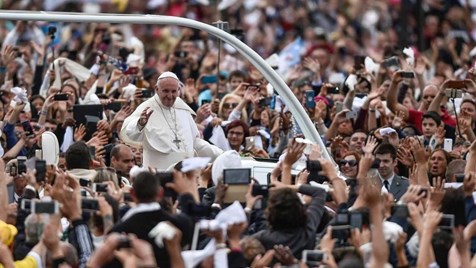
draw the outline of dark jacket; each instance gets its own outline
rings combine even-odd
[[[170,214],[162,209],[150,211],[135,214],[126,220],[115,225],[109,233],[133,233],[140,239],[144,240],[150,243],[153,247],[157,263],[159,267],[170,267],[170,260],[166,248],[159,248],[152,237],[151,239],[148,234],[157,224],[164,221],[168,221],[175,225],[178,229],[182,231],[182,246],[189,244],[191,243],[193,232],[193,225],[191,219],[183,214],[175,215]],[[117,263],[112,266],[107,267],[118,267]]]
[[[316,238],[316,232],[325,209],[326,192],[322,189],[308,185],[300,185],[298,192],[312,197],[312,200],[307,209],[307,224],[298,229],[286,230],[272,230],[268,229],[259,232],[252,236],[257,239],[262,243],[266,250],[272,249],[276,245],[284,245],[289,246],[295,257],[299,259],[301,258],[302,251],[306,249],[314,249]]]
[[[395,174],[394,178],[391,185],[390,184],[390,188],[389,192],[393,195],[395,200],[398,201],[403,195],[407,190],[409,186],[409,181],[407,178],[399,176]]]

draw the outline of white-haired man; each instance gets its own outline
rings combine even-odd
[[[208,143],[200,138],[200,134],[194,121],[192,115],[196,115],[193,111],[179,96],[180,90],[183,85],[174,73],[170,72],[164,72],[158,79],[155,89],[156,93],[154,96],[138,106],[134,113],[125,119],[121,132],[121,137],[123,141],[129,144],[143,143],[143,166],[156,168],[162,170],[166,169],[172,165],[184,159],[195,155],[212,157],[213,159],[222,153],[222,150]]]

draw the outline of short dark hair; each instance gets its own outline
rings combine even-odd
[[[431,119],[435,121],[437,126],[440,126],[441,124],[441,117],[437,112],[431,111],[427,111],[429,112],[424,113],[422,117],[422,120],[426,118],[429,119]]]
[[[272,230],[286,230],[298,228],[302,228],[306,226],[307,218],[306,210],[305,209],[299,198],[293,190],[288,188],[283,188],[270,193],[266,215],[267,220]]]
[[[239,77],[244,79],[248,78],[247,77],[246,73],[240,70],[235,70],[229,73],[231,74],[228,75],[228,79],[230,82],[232,78],[235,77]]]
[[[475,101],[471,99],[466,98],[464,99],[463,99],[460,105],[460,106],[465,103],[469,103],[476,107],[476,103]]]
[[[393,160],[394,158],[394,161],[397,157],[397,149],[391,144],[387,142],[380,144],[376,149],[374,154],[376,155],[378,154],[382,155],[386,154],[390,154]]]
[[[77,169],[89,169],[90,167],[91,157],[88,146],[84,141],[78,141],[74,143],[68,148],[68,149],[65,154],[65,158],[66,166],[68,170]]]
[[[139,202],[139,203],[143,203],[159,201],[156,199],[160,190],[160,183],[158,178],[153,174],[149,172],[141,172],[136,176],[134,181],[133,188],[135,195]]]

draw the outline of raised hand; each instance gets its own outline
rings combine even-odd
[[[402,146],[400,146],[397,151],[397,157],[398,161],[407,167],[412,167],[414,163],[413,156],[411,153],[411,151]]]
[[[199,107],[196,113],[197,115],[195,119],[195,122],[199,124],[201,123],[212,114],[211,111],[211,105],[208,103]]]
[[[294,139],[289,142],[287,152],[285,158],[284,156],[283,164],[290,167],[291,166],[298,160],[300,159],[302,155],[304,150],[307,145],[303,143],[297,143]]]
[[[116,114],[114,118],[115,120],[120,122],[125,120],[128,116],[132,114],[133,110],[131,106],[129,105],[125,105],[127,106],[123,106]]]
[[[412,138],[410,143],[412,147],[414,154],[415,162],[421,164],[425,164],[427,160],[427,157],[426,152],[423,146],[420,141],[416,138]]]
[[[15,51],[13,46],[7,44],[1,54],[1,60],[3,65],[5,66],[7,65],[16,58],[16,51]]]
[[[402,111],[398,111],[396,115],[395,115],[393,120],[392,121],[392,127],[395,129],[399,129],[403,124],[405,113]]]
[[[470,174],[466,174],[463,183],[463,190],[466,196],[471,196],[473,193],[476,187],[476,174],[473,172],[468,173]]]
[[[363,148],[362,146],[362,151],[366,154],[372,155],[374,151],[378,144],[377,139],[373,136],[369,136],[367,140],[366,144]]]
[[[304,59],[302,65],[305,69],[306,68],[315,73],[319,73],[321,68],[320,64],[318,60],[311,57],[307,57],[305,58]]]
[[[140,118],[138,121],[138,125],[140,128],[144,128],[148,121],[150,117],[153,112],[154,111],[148,107],[142,111]],[[150,111],[148,110],[150,109]]]
[[[440,127],[438,127],[436,132],[435,133],[436,144],[442,146],[444,142],[446,131],[441,125]]]

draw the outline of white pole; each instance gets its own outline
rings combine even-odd
[[[168,16],[155,15],[115,14],[108,14],[104,13],[98,14],[70,13],[37,11],[10,11],[0,10],[0,20],[49,21],[61,22],[108,23],[139,24],[174,25],[192,28],[204,31],[218,38],[232,46],[258,69],[273,87],[285,101],[301,129],[306,138],[319,145],[324,158],[334,162],[328,153],[314,125],[301,105],[287,85],[275,71],[253,50],[234,36],[217,28],[204,23],[185,18]]]

